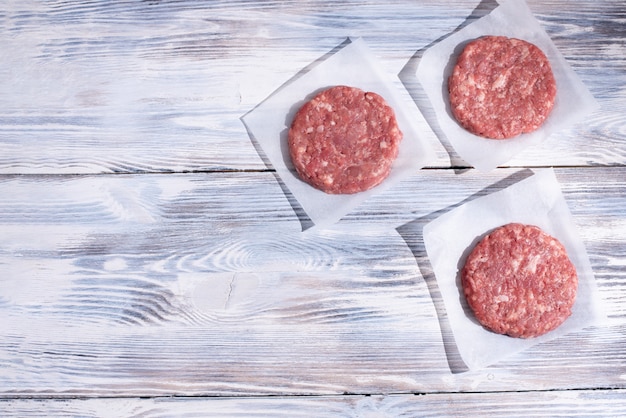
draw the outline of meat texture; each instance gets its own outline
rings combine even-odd
[[[466,45],[459,57],[448,81],[449,98],[452,114],[463,127],[474,134],[491,139],[505,139],[534,131],[540,127],[551,112],[555,102],[557,86],[549,61],[543,52],[535,45],[523,40],[498,36],[486,36],[473,41]]]
[[[535,337],[546,333],[558,327],[569,317],[576,297],[578,281],[575,268],[569,258],[563,245],[556,239],[535,226],[514,223],[497,228],[481,240],[473,249],[467,259],[461,275],[464,295],[477,320],[486,328],[494,332],[520,338]]]
[[[297,113],[289,130],[288,141],[290,156],[298,174],[302,179],[318,189],[331,194],[352,194],[370,189],[381,183],[389,174],[393,163],[397,156],[402,136],[393,110],[380,95],[353,87],[343,86],[335,86],[320,93],[301,107]]]

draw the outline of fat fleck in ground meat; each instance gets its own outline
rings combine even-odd
[[[398,154],[398,149],[402,136],[393,110],[382,97],[377,94],[346,86],[335,86],[320,93],[300,108],[293,121],[288,134],[288,144],[291,158],[298,174],[302,179],[318,189],[331,194],[350,194],[367,190],[379,184],[389,175],[392,165]]]
[[[575,300],[578,282],[575,268],[561,243],[535,226],[513,223],[498,228],[481,240],[474,248],[468,257],[461,275],[464,295],[477,320],[486,328],[494,332],[520,338],[535,337],[546,333],[558,327],[571,315],[571,310]]]
[[[449,96],[452,114],[464,128],[477,135],[492,139],[500,139],[511,138],[523,133],[529,133],[539,128],[544,122],[553,108],[557,91],[556,84],[549,61],[543,52],[533,44],[522,40],[500,36],[485,36],[467,44],[459,57],[448,81]]]

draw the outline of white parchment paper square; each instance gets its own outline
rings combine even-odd
[[[432,143],[437,138],[406,91],[399,91],[392,82],[396,80],[381,70],[364,42],[357,38],[301,76],[295,78],[272,95],[242,118],[249,131],[257,141],[284,183],[317,228],[330,226],[362,202],[374,194],[382,192],[403,179],[414,174],[434,158]],[[383,97],[394,110],[403,138],[399,147],[399,154],[392,167],[390,175],[379,186],[364,192],[347,195],[335,195],[327,194],[314,188],[299,178],[290,159],[287,144],[288,129],[297,110],[317,93],[334,85],[346,85],[377,93]]]
[[[587,115],[599,107],[593,96],[575,73],[535,18],[523,0],[508,0],[503,2],[489,14],[451,35],[427,50],[423,55],[418,66],[417,77],[424,89],[436,113],[437,120],[442,131],[461,158],[481,171],[489,171],[505,163],[524,149],[543,140],[552,134],[582,120]],[[497,140],[487,139],[470,133],[459,125],[450,110],[447,83],[455,63],[464,46],[470,41],[487,35],[496,35],[512,37],[525,40],[538,46],[546,55],[550,61],[557,85],[557,94],[552,112],[541,127],[536,131],[505,140]]]
[[[533,345],[553,339],[594,324],[600,324],[605,317],[601,307],[594,277],[586,251],[552,169],[543,169],[528,178],[500,191],[470,201],[446,213],[425,226],[423,232],[426,251],[434,271],[455,340],[462,359],[470,370],[485,367]],[[479,239],[495,228],[512,222],[535,225],[556,238],[564,245],[577,271],[579,281],[577,295],[572,314],[560,327],[540,337],[528,339],[513,338],[487,331],[475,319],[465,300],[460,282],[460,271],[468,254]]]

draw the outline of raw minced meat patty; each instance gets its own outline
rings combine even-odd
[[[449,97],[453,115],[464,128],[477,135],[492,139],[500,139],[511,138],[523,133],[528,133],[538,129],[549,115],[554,105],[556,94],[556,82],[548,59],[538,47],[526,41],[502,36],[486,36],[468,43],[459,57],[448,81]]]
[[[465,297],[477,320],[486,328],[494,332],[520,338],[536,337],[555,329],[569,317],[575,300],[578,282],[576,271],[563,246],[558,240],[535,226],[512,223],[496,229],[481,240],[470,253],[463,269],[461,279]]]
[[[346,86],[335,86],[318,94],[299,109],[289,130],[288,143],[291,158],[298,174],[302,179],[318,189],[331,194],[350,194],[367,190],[379,184],[389,175],[392,165],[398,154],[398,149],[402,136],[393,110],[382,97],[377,94]]]

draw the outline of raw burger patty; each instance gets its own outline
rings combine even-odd
[[[575,268],[569,259],[563,246],[559,241],[535,226],[512,223],[498,228],[481,240],[471,252],[462,271],[462,287],[467,301],[479,322],[486,328],[496,333],[523,338],[535,337],[555,329],[569,317],[575,300],[578,282]]]
[[[346,86],[335,86],[322,92],[301,107],[293,120],[288,137],[290,155],[297,172],[302,179],[317,188],[327,193],[338,194],[349,194],[367,190],[379,184],[388,176],[393,162],[397,156],[402,134],[398,127],[393,109],[377,94]]]
[[[556,83],[548,59],[540,49],[531,43],[522,40],[500,36],[486,36],[471,42],[466,46],[460,55],[448,81],[449,95],[452,113],[459,123],[467,130],[477,135],[492,139],[504,139],[531,132],[539,128],[552,110],[556,95]]]

